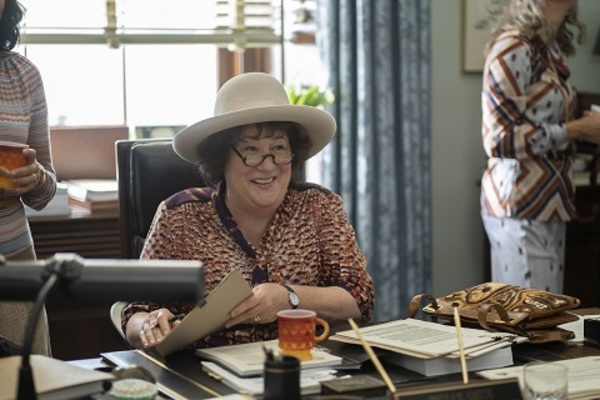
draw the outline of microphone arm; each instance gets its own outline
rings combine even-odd
[[[203,302],[204,280],[204,271],[200,261],[167,260],[140,260],[102,259],[86,260],[73,253],[57,253],[46,261],[6,261],[5,257],[0,254],[0,300],[30,300],[35,298],[35,303],[25,332],[22,353],[22,360],[19,372],[18,400],[37,399],[30,359],[33,338],[41,310],[49,295],[65,301],[83,303],[108,303],[116,301],[127,301],[142,300],[158,302]],[[62,290],[51,292],[54,286],[58,286]]]

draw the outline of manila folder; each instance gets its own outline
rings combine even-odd
[[[229,312],[242,301],[252,295],[252,290],[250,286],[243,276],[240,270],[236,268],[225,277],[213,290],[205,299],[204,303],[195,308],[183,319],[179,325],[175,328],[156,346],[156,350],[161,356],[165,357],[174,352],[202,338],[223,328],[225,323],[229,318]]]

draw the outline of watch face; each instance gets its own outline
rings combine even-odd
[[[290,292],[289,297],[290,301],[292,305],[292,306],[297,307],[299,303],[299,296],[294,292]]]

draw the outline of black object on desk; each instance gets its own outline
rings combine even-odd
[[[321,385],[323,395],[349,395],[365,397],[384,396],[386,395],[387,389],[385,382],[381,380],[368,375],[358,375],[345,379],[340,379],[322,382]]]
[[[281,399],[294,400],[300,400],[300,359],[290,356],[284,356],[271,359],[267,358],[264,363],[264,400],[277,400]]]
[[[107,300],[145,298],[156,296],[174,301],[203,299],[204,275],[202,264],[198,262],[176,261],[174,267],[180,267],[178,273],[173,270],[173,264],[168,268],[152,259],[144,265],[148,270],[132,273],[131,267],[140,266],[145,262],[134,260],[86,260],[73,253],[59,253],[45,261],[8,261],[0,254],[0,300],[26,300],[35,299],[34,307],[30,315],[23,342],[21,365],[19,371],[17,398],[21,400],[31,400],[37,398],[30,357],[32,344],[38,317],[47,298],[56,285],[61,289],[58,293],[67,301],[89,301],[93,303],[100,303]],[[173,286],[168,284],[168,279],[172,279]]]

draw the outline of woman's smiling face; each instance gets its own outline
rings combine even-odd
[[[278,208],[285,196],[291,179],[292,171],[292,164],[280,165],[275,164],[273,157],[267,157],[258,165],[254,167],[248,167],[232,149],[229,154],[229,158],[224,173],[227,189],[227,196],[228,204],[242,207],[246,209],[257,209],[274,212]],[[237,142],[234,147],[241,156],[275,154],[287,151],[291,152],[290,145],[286,131],[276,131],[273,135],[259,132],[255,125],[248,125],[243,130]]]

